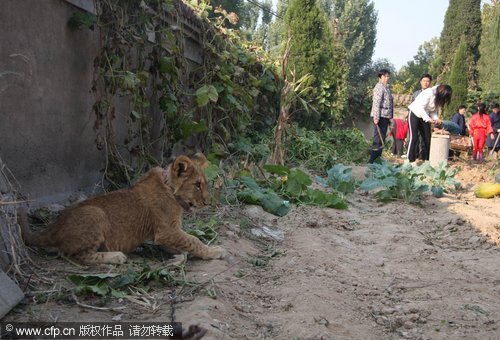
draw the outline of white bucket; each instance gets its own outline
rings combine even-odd
[[[450,136],[448,135],[433,134],[431,140],[429,157],[429,161],[432,166],[436,166],[443,162],[447,163],[449,153],[450,143]]]

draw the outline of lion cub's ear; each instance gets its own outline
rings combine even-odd
[[[176,158],[172,166],[173,173],[174,173],[179,177],[185,175],[189,168],[193,167],[193,163],[191,159],[186,156],[183,155]]]
[[[203,153],[199,152],[190,158],[201,168],[199,169],[203,169],[207,168],[209,163],[207,159],[204,155]]]

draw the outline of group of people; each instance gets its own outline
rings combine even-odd
[[[378,72],[379,81],[373,89],[373,103],[370,115],[374,125],[374,134],[369,163],[373,163],[382,153],[388,128],[392,120],[393,153],[402,156],[405,140],[408,140],[407,159],[415,167],[417,158],[425,161],[429,159],[432,125],[440,126],[443,122],[439,118],[439,112],[451,101],[452,89],[448,84],[439,84],[430,88],[432,76],[428,74],[422,75],[420,79],[421,89],[413,93],[412,100],[404,119],[394,119],[393,99],[389,84],[390,78],[390,71],[383,69]],[[482,162],[484,158],[483,149],[486,142],[489,148],[498,152],[500,145],[495,145],[500,129],[500,118],[499,105],[494,103],[490,116],[486,111],[486,104],[478,103],[475,112],[467,124],[465,114],[467,108],[463,105],[459,105],[458,112],[453,115],[452,120],[460,129],[459,134],[466,135],[468,125],[469,134],[473,139],[473,159]]]

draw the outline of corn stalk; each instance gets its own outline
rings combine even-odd
[[[296,101],[300,101],[306,110],[312,107],[301,97],[313,88],[306,84],[309,84],[312,76],[309,74],[302,76],[299,80],[295,81],[295,73],[292,71],[288,72],[288,63],[291,45],[291,36],[289,31],[284,54],[282,60],[282,76],[284,80],[284,85],[281,91],[280,104],[280,110],[275,131],[274,140],[274,148],[270,163],[283,165],[285,160],[286,152],[283,142],[289,120],[291,116],[290,110]],[[289,75],[290,73],[291,79],[290,81]]]

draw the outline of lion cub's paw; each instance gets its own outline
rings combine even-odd
[[[127,257],[124,253],[120,252],[109,252],[105,254],[104,262],[112,264],[123,264],[127,261]]]
[[[226,257],[227,253],[226,249],[223,248],[219,246],[212,246],[214,247],[210,247],[210,251],[209,258],[214,259],[221,259],[225,257]]]

